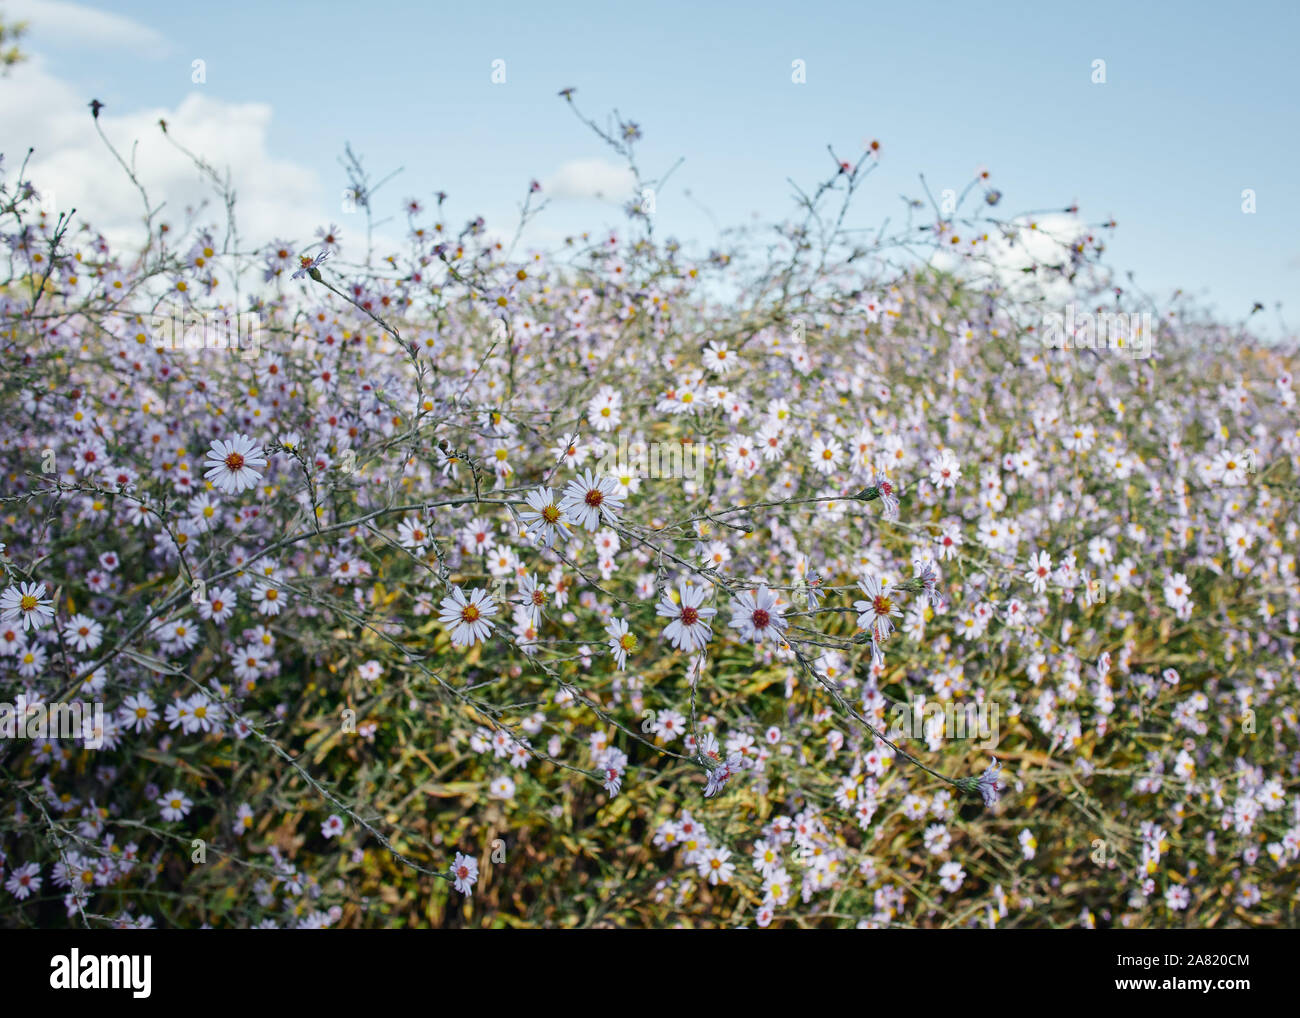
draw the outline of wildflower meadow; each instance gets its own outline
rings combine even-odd
[[[442,195],[404,200],[349,149],[343,164],[354,213],[309,235],[252,245],[220,163],[163,120],[151,128],[211,189],[207,207],[184,211],[147,187],[129,144],[103,130],[98,107],[83,112],[102,139],[93,173],[124,177],[138,193],[138,231],[124,244],[47,200],[22,138],[5,137],[0,182],[0,926],[15,928],[685,927],[1044,928],[1295,927],[1300,916],[1299,438],[1294,337],[1264,338],[1183,296],[1161,301],[1130,285],[1106,249],[1122,225],[1070,204],[1025,210],[976,159],[964,187],[942,194],[923,181],[869,231],[844,226],[870,196],[890,139],[824,150],[819,178],[794,183],[790,206],[698,250],[661,230],[655,205],[665,185],[638,157],[651,125],[605,112],[600,96],[563,88],[574,136],[596,141],[634,180],[617,230],[575,233],[544,249],[520,238],[549,209],[547,188],[519,169],[516,222],[488,222]],[[381,216],[402,240],[390,250],[370,240]]]

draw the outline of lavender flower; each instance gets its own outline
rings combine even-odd
[[[994,805],[998,801],[999,793],[998,775],[1001,766],[1000,761],[994,759],[990,765],[978,779],[977,786],[986,807]]]
[[[318,268],[329,256],[330,252],[327,248],[321,251],[314,259],[304,255],[300,257],[300,267],[292,274],[291,279],[296,280],[308,274],[313,280],[320,281],[321,277]]]
[[[979,777],[969,777],[960,779],[955,782],[956,787],[963,792],[978,792],[982,798],[986,807],[992,807],[999,799],[999,790],[998,775],[1002,764],[997,759],[993,759],[991,763]]]
[[[898,489],[887,477],[877,471],[873,478],[872,485],[864,489],[854,497],[862,501],[882,500],[885,518],[891,520],[897,520],[899,511]]]

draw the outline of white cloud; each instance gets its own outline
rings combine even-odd
[[[163,136],[157,121],[166,119],[170,135],[224,175],[228,169],[237,196],[236,215],[243,248],[283,236],[305,246],[339,201],[330,202],[315,170],[272,155],[268,149],[273,111],[266,103],[229,103],[209,98],[196,89],[174,109],[159,107],[116,115],[108,106],[99,115],[103,131],[127,162],[132,162],[153,203],[166,202],[159,218],[178,229],[185,224],[187,208],[209,203],[197,222],[224,227],[225,213],[211,184],[204,180],[197,168]],[[77,209],[76,224],[90,223],[115,245],[133,249],[141,243],[143,204],[139,193],[98,136],[84,95],[48,71],[39,53],[0,82],[0,136],[5,147],[4,173],[11,180],[29,145],[35,149],[27,175],[40,192],[53,192],[56,210]]]
[[[1087,225],[1075,215],[1067,213],[1051,213],[1031,218],[1036,228],[1030,229],[1030,219],[1023,217],[1013,220],[1014,242],[995,230],[990,230],[990,240],[978,262],[967,262],[940,247],[930,262],[938,268],[959,273],[973,280],[994,281],[1012,293],[1023,297],[1040,296],[1049,301],[1065,301],[1071,299],[1075,291],[1072,285],[1058,273],[1042,270],[1035,273],[1024,272],[1030,267],[1060,265],[1068,262],[1070,247],[1089,232]]]
[[[632,197],[635,187],[635,178],[630,169],[602,159],[570,161],[561,166],[558,171],[542,182],[542,195],[555,199],[600,199],[613,202],[621,202]]]
[[[28,21],[32,39],[39,43],[78,44],[93,48],[125,48],[136,52],[162,55],[168,51],[169,45],[163,35],[153,28],[118,14],[60,0],[8,0],[3,11],[7,21]]]

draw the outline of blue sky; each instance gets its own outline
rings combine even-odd
[[[286,190],[314,221],[351,225],[338,209],[344,179],[336,158],[348,140],[376,171],[405,168],[380,199],[450,193],[454,222],[480,213],[505,230],[530,179],[553,180],[566,164],[610,156],[555,94],[572,85],[582,110],[601,119],[612,108],[642,124],[641,165],[651,175],[686,160],[656,201],[660,232],[708,243],[714,228],[702,205],[724,226],[788,211],[791,178],[810,184],[826,170],[826,143],[852,158],[871,137],[882,142],[882,166],[862,193],[853,225],[872,226],[900,211],[899,193],[917,194],[920,171],[935,189],[963,187],[979,164],[988,167],[1009,211],[1079,204],[1086,220],[1117,219],[1108,259],[1153,294],[1179,287],[1203,295],[1235,321],[1256,301],[1283,303],[1290,333],[1298,316],[1290,301],[1300,279],[1300,207],[1296,194],[1300,89],[1300,6],[1292,3],[1058,4],[1039,3],[597,4],[176,3],[89,3],[122,31],[89,31],[74,5],[0,0],[0,11],[29,18],[44,71],[86,102],[93,94],[108,104],[105,115],[182,108],[195,93],[211,104],[265,104],[265,158],[302,169],[306,183]],[[556,233],[621,224],[621,213],[593,198],[554,202],[543,225]],[[233,157],[217,131],[203,149],[215,163]],[[492,84],[492,60],[506,61],[506,84]],[[790,81],[795,58],[806,62],[806,85]],[[191,82],[193,59],[206,61],[206,83]],[[1095,59],[1106,61],[1106,84],[1091,82]],[[1256,214],[1241,211],[1245,188],[1256,192]]]

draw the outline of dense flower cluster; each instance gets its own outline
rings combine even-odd
[[[7,806],[0,827],[3,923],[329,925],[377,922],[473,922],[496,911],[548,923],[1181,924],[1180,913],[1268,925],[1293,909],[1300,848],[1297,491],[1300,463],[1292,352],[1171,311],[1148,358],[1043,346],[1038,335],[1043,300],[1099,301],[1098,240],[1083,227],[1037,275],[999,283],[1000,245],[1037,224],[947,219],[911,229],[937,256],[919,270],[862,261],[808,217],[757,246],[693,260],[634,217],[629,237],[577,238],[560,254],[518,256],[474,219],[459,232],[411,212],[408,250],[371,266],[349,262],[335,225],[305,255],[285,241],[251,258],[227,253],[219,230],[154,234],[139,253],[40,216],[25,182],[0,197],[10,275],[1,288],[0,702],[102,704],[103,718],[74,736],[0,740]],[[230,321],[257,314],[256,346],[182,343],[165,325]],[[953,731],[966,711],[991,710],[996,732]],[[257,279],[245,306],[222,303],[247,272]],[[899,724],[919,696],[934,708],[919,727]],[[848,168],[828,188],[850,194],[863,169]],[[160,324],[160,300],[183,310]]]

